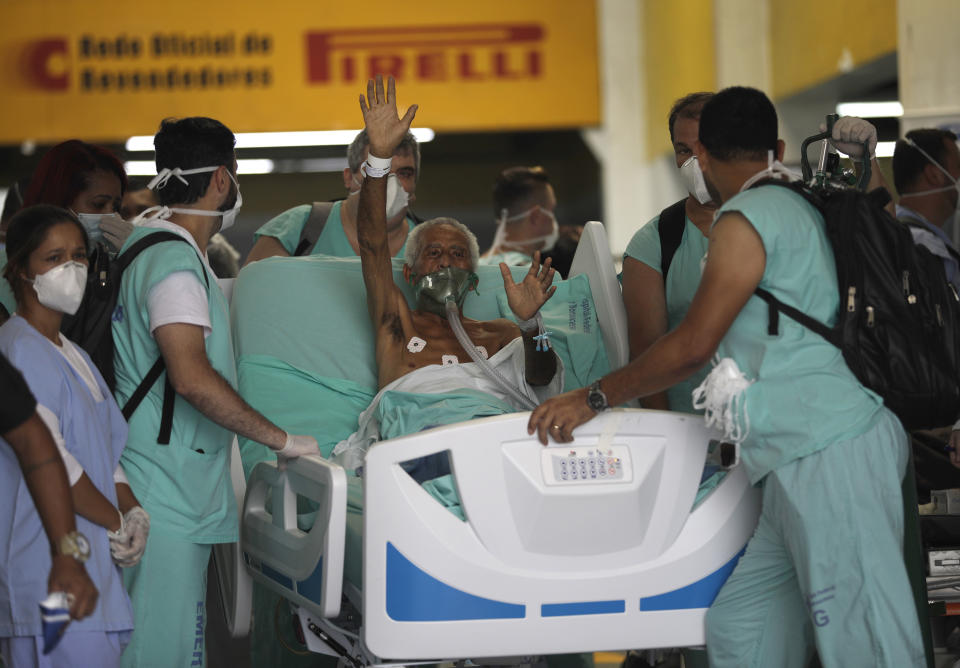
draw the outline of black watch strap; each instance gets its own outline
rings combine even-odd
[[[610,407],[607,397],[600,387],[600,380],[597,380],[588,387],[587,402],[590,408],[597,412],[608,410]]]

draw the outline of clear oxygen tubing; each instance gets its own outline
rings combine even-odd
[[[532,401],[509,383],[509,381],[483,357],[469,338],[459,319],[458,308],[454,300],[449,298],[445,303],[447,318],[458,341],[473,361],[478,364],[483,371],[513,399],[527,410],[533,410],[538,405]]]

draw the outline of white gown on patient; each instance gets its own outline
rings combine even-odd
[[[426,366],[404,375],[382,389],[358,419],[358,430],[345,440],[338,443],[333,452],[333,459],[346,468],[353,469],[362,464],[367,449],[378,440],[395,438],[427,428],[481,417],[523,411],[523,407],[517,405],[476,363],[462,361],[456,364]],[[514,387],[537,404],[560,391],[563,386],[563,369],[559,359],[556,373],[548,385],[535,388],[526,383],[523,338],[517,337],[488,360]]]

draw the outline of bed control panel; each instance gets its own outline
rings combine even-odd
[[[629,482],[632,478],[629,451],[625,446],[612,445],[604,447],[550,448],[542,452],[542,466],[545,483],[549,485],[588,484],[612,482]]]

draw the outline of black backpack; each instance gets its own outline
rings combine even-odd
[[[167,241],[189,242],[178,234],[168,231],[159,231],[143,237],[115,258],[111,259],[101,246],[96,253],[88,275],[88,281],[82,302],[75,314],[64,316],[61,326],[61,333],[86,351],[101,373],[111,392],[115,392],[116,384],[114,365],[114,345],[112,335],[112,322],[118,305],[117,301],[123,273],[139,254],[150,246]],[[164,361],[161,354],[122,408],[124,418],[128,420],[165,369]],[[167,378],[165,388],[160,430],[157,443],[169,444],[172,425],[175,392]],[[209,291],[209,280],[204,270],[204,278]]]
[[[953,424],[960,413],[960,299],[947,281],[941,259],[915,243],[908,228],[894,219],[883,207],[889,200],[889,195],[883,188],[867,193],[852,189],[813,188],[777,180],[763,180],[758,185],[775,184],[802,195],[818,209],[824,217],[826,233],[835,254],[841,311],[833,329],[759,288],[755,291],[769,306],[768,334],[777,335],[779,312],[813,330],[841,349],[846,362],[861,383],[881,396],[907,429],[924,429]]]
[[[292,256],[304,256],[309,255],[317,242],[326,224],[335,202],[312,202],[311,209],[300,235],[298,244]]]
[[[685,226],[686,215],[685,211],[687,196],[679,201],[662,210],[659,216],[658,229],[661,252],[661,274],[666,290],[666,279],[673,258],[681,243]]]

